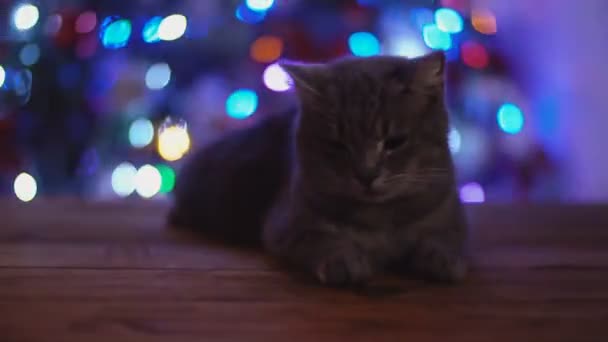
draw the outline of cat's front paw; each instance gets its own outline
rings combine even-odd
[[[463,256],[452,251],[441,244],[431,241],[423,241],[417,247],[410,262],[414,271],[432,280],[453,283],[462,282],[466,277],[468,268],[465,260]]]
[[[370,279],[372,274],[372,266],[369,259],[360,251],[353,247],[351,248],[343,248],[333,253],[322,260],[319,264],[316,270],[316,276],[321,283],[330,286],[336,286],[359,285],[364,283]]]

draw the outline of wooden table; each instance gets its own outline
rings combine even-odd
[[[285,273],[273,261],[257,252],[223,247],[166,229],[162,223],[166,205],[140,202],[88,203],[71,200],[40,200],[26,205],[5,200],[0,202],[0,342],[189,341],[479,341],[487,342],[522,341],[608,342],[608,206],[477,206],[468,208],[472,223],[473,272],[465,284],[455,287],[431,285],[417,281],[391,278],[381,280],[374,288],[364,292],[343,291],[321,288]]]

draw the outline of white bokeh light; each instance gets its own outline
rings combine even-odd
[[[187,18],[180,14],[174,14],[164,18],[161,22],[158,29],[158,36],[161,40],[168,41],[172,41],[178,39],[183,36],[186,30],[187,26]]]
[[[22,4],[16,8],[13,14],[13,24],[15,28],[22,31],[31,29],[36,25],[39,19],[39,11],[37,7],[31,4]]]
[[[137,172],[135,182],[135,188],[137,193],[142,197],[147,199],[153,197],[158,194],[161,188],[162,182],[162,177],[159,171],[154,166],[150,165],[143,165]]]
[[[116,167],[112,174],[111,181],[113,190],[118,196],[122,197],[126,197],[132,194],[135,190],[135,182],[137,170],[131,163],[125,162]]]
[[[1,88],[4,84],[6,77],[6,72],[4,68],[0,65],[0,86]]]
[[[263,81],[267,88],[274,91],[279,92],[283,92],[289,90],[291,87],[291,79],[289,75],[277,64],[275,63],[268,66],[265,70],[263,74]]]
[[[19,174],[16,178],[14,182],[14,192],[18,199],[24,202],[28,202],[32,201],[35,197],[37,193],[37,184],[35,179],[29,174],[24,172],[24,173]]]
[[[147,71],[145,76],[145,80],[146,86],[150,89],[154,90],[158,90],[163,88],[168,85],[171,79],[171,69],[167,63],[158,63],[151,66]]]

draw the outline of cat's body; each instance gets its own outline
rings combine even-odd
[[[341,285],[365,282],[376,273],[392,266],[405,272],[414,271],[433,279],[452,281],[461,279],[465,272],[462,250],[466,234],[466,226],[455,186],[453,165],[447,142],[448,119],[443,102],[443,55],[434,54],[415,60],[387,57],[342,60],[326,65],[284,65],[295,81],[300,103],[299,111],[270,117],[254,127],[228,136],[194,155],[180,176],[176,190],[172,221],[177,224],[197,227],[210,233],[238,241],[261,241],[267,250],[330,285]]]

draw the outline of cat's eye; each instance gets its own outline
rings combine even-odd
[[[388,138],[384,141],[384,149],[388,151],[392,151],[397,149],[403,146],[407,143],[408,139],[407,135],[402,134],[404,135],[398,135],[392,136]]]

